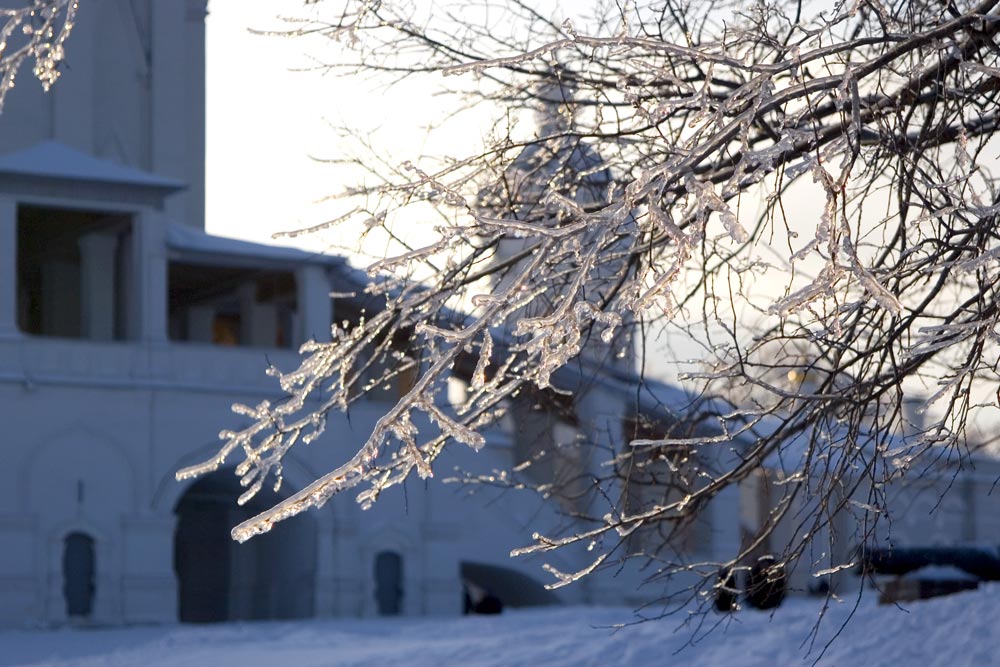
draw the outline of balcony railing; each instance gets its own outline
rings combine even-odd
[[[0,381],[19,381],[28,384],[68,384],[72,385],[226,391],[278,394],[277,380],[264,374],[270,363],[284,370],[294,369],[299,363],[298,353],[285,349],[216,346],[204,344],[168,342],[97,342],[88,340],[25,336],[0,340]]]

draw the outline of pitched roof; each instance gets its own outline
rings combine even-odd
[[[270,245],[207,234],[201,230],[175,223],[168,223],[166,227],[166,239],[168,247],[182,252],[213,256],[219,258],[228,257],[232,258],[239,257],[258,260],[268,260],[292,264],[307,263],[338,266],[345,263],[345,259],[339,256],[305,251],[296,248]]]
[[[0,175],[7,175],[69,181],[80,181],[114,185],[133,186],[158,190],[165,194],[185,188],[184,183],[105,159],[99,158],[56,141],[50,140],[39,143],[27,148],[0,156]]]

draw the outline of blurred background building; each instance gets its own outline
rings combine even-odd
[[[279,398],[277,383],[263,373],[269,365],[294,369],[299,343],[330,338],[330,322],[357,317],[360,304],[329,294],[357,291],[364,284],[342,258],[210,236],[204,232],[205,1],[90,0],[82,3],[59,81],[49,94],[25,73],[9,96],[0,121],[0,436],[0,625],[103,624],[281,618],[321,615],[458,614],[473,596],[489,593],[508,605],[590,601],[623,603],[637,599],[637,585],[586,583],[555,595],[540,588],[538,560],[507,558],[511,549],[526,545],[530,532],[566,521],[553,504],[500,492],[469,494],[461,485],[409,484],[364,513],[347,497],[284,523],[241,546],[228,537],[232,526],[281,498],[265,494],[242,508],[234,502],[240,490],[231,468],[192,482],[176,483],[174,472],[214,454],[219,430],[239,425],[229,406]],[[350,456],[405,385],[404,377],[332,417],[324,439],[285,458],[283,495],[293,492]],[[531,422],[532,447],[517,446],[517,426],[495,429],[484,453],[449,453],[440,467],[487,471],[510,468],[521,451],[537,451],[537,438],[561,438],[566,424]],[[623,406],[619,384],[591,390],[589,404]],[[545,559],[567,572],[583,565],[569,554]]]
[[[323,439],[286,456],[282,494],[264,494],[241,508],[234,502],[240,490],[231,468],[191,482],[176,483],[174,473],[217,452],[219,430],[240,425],[229,406],[280,398],[276,381],[264,374],[270,364],[288,370],[298,365],[297,347],[308,339],[329,340],[331,322],[356,318],[365,304],[341,295],[361,290],[363,277],[342,258],[216,237],[204,233],[205,1],[88,0],[80,9],[61,77],[49,94],[25,73],[9,96],[0,121],[0,620],[1,626],[207,621],[349,615],[458,613],[486,592],[509,606],[563,602],[638,604],[664,590],[640,587],[649,571],[628,567],[550,594],[537,583],[540,560],[507,558],[510,550],[527,545],[531,532],[566,526],[565,508],[534,496],[416,481],[387,494],[367,513],[345,496],[241,545],[229,539],[230,528],[349,458],[407,384],[406,374],[353,404],[349,415],[332,414]],[[517,404],[478,455],[456,447],[439,462],[439,470],[504,471],[545,449],[600,433],[603,447],[620,447],[630,437],[662,438],[664,431],[628,422],[627,416],[683,404],[688,399],[669,386],[643,390],[649,401],[637,406],[627,362],[590,381],[582,403],[586,421]],[[996,539],[997,515],[989,503],[990,475],[957,478],[945,469],[899,495],[911,511],[886,539],[911,543],[981,544]],[[675,548],[681,558],[709,564],[735,552],[742,528],[755,531],[775,501],[767,480],[781,476],[777,467],[744,489],[742,503],[735,489],[716,502]],[[544,558],[566,573],[584,566],[589,554],[569,551]],[[635,512],[664,500],[663,488],[632,492],[626,501]],[[544,474],[566,476],[592,462],[552,457]],[[925,515],[945,488],[956,488],[932,523]],[[810,588],[810,569],[792,574],[798,590]],[[640,551],[663,536],[645,533],[634,538]]]

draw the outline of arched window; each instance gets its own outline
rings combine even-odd
[[[400,615],[402,610],[403,588],[403,574],[402,557],[397,552],[384,551],[377,554],[375,560],[375,594],[379,616]]]
[[[94,538],[82,532],[73,532],[65,537],[62,564],[63,578],[63,593],[66,604],[66,612],[68,617],[89,617],[92,612],[96,589],[95,582],[96,562]]]

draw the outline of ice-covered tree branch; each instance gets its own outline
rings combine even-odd
[[[65,56],[65,43],[72,31],[79,0],[34,0],[19,7],[0,9],[0,112],[9,89],[14,87],[16,78],[23,65],[33,62],[33,74],[47,91],[60,76],[59,67]]]
[[[995,414],[1000,383],[1000,199],[994,174],[1000,88],[1000,2],[675,2],[611,4],[589,21],[549,16],[520,1],[476,12],[441,2],[430,11],[395,2],[322,2],[328,17],[294,24],[291,33],[327,36],[342,55],[327,66],[343,75],[420,78],[460,93],[460,105],[492,105],[499,123],[481,149],[414,162],[391,163],[381,184],[347,192],[358,204],[347,217],[400,240],[397,226],[409,212],[437,220],[435,239],[374,262],[363,290],[370,308],[335,327],[333,343],[307,345],[298,371],[274,371],[288,398],[241,410],[249,425],[227,433],[218,456],[182,475],[212,471],[238,451],[244,458],[238,469],[250,494],[280,474],[281,457],[294,445],[317,438],[328,411],[344,408],[402,372],[417,376],[344,464],[233,533],[242,540],[352,487],[365,505],[414,472],[427,478],[445,447],[483,445],[483,434],[507,415],[527,418],[540,405],[579,430],[579,441],[544,475],[514,473],[465,481],[534,489],[566,499],[567,534],[536,537],[528,552],[597,544],[591,567],[556,575],[561,584],[622,558],[648,557],[654,577],[693,570],[711,577],[759,552],[780,520],[799,522],[792,542],[768,547],[788,560],[802,553],[838,512],[853,512],[863,533],[844,538],[862,543],[882,516],[884,484],[945,456],[961,458],[984,441],[968,429]],[[775,477],[780,497],[737,553],[719,562],[693,562],[682,542],[714,498],[764,472]],[[643,387],[644,332],[664,331],[703,352],[681,377],[683,399],[669,406]],[[599,378],[635,395],[619,433],[598,429],[583,406]],[[460,405],[444,400],[449,377],[469,384]],[[927,416],[916,429],[904,406],[917,395]],[[845,565],[830,549],[822,573]]]

